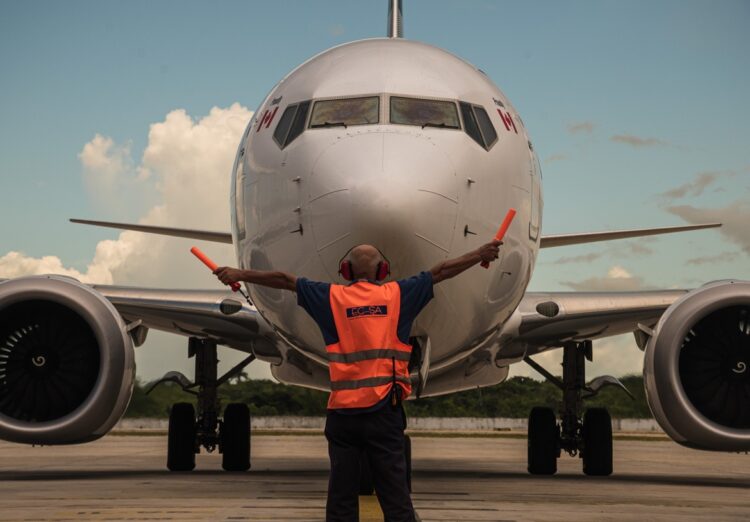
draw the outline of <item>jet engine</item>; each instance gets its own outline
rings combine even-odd
[[[656,420],[669,436],[681,444],[698,449],[724,451],[750,451],[750,282],[729,280],[711,283],[690,292],[672,304],[662,316],[646,346],[644,369],[644,380],[648,403]]]
[[[107,433],[122,416],[132,395],[135,373],[133,345],[124,322],[113,305],[97,292],[74,279],[60,276],[35,276],[13,279],[0,283],[0,438],[14,442],[38,444],[65,444],[91,441]]]

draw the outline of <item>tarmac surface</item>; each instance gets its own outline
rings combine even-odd
[[[328,471],[326,443],[322,435],[254,435],[252,442],[253,469],[246,473],[221,472],[219,454],[200,454],[195,472],[171,473],[165,469],[166,436],[134,436],[110,435],[98,441],[80,446],[36,447],[0,442],[0,520],[38,521],[57,520],[188,520],[323,521]],[[663,440],[615,440],[615,474],[605,478],[585,477],[578,458],[561,457],[557,476],[536,478],[525,473],[526,440],[501,437],[413,437],[413,502],[422,521],[601,520],[747,520],[750,513],[750,455],[697,452]],[[382,520],[374,497],[362,497],[360,521]]]

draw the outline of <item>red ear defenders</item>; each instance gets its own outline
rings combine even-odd
[[[357,247],[351,247],[342,258],[339,264],[339,273],[346,281],[354,281],[354,275],[351,261],[348,258],[350,251]],[[376,280],[381,281],[387,278],[390,273],[390,265],[386,258],[378,248],[382,260],[378,263],[376,271]]]

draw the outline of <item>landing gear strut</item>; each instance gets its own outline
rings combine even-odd
[[[610,416],[606,408],[589,408],[584,413],[583,400],[593,396],[605,385],[618,385],[630,394],[618,380],[609,376],[599,377],[587,385],[585,381],[585,359],[592,360],[592,341],[567,342],[563,347],[563,371],[562,380],[554,376],[527,356],[524,360],[547,379],[561,389],[562,395],[559,425],[551,408],[534,408],[529,416],[528,435],[528,471],[532,474],[552,475],[557,471],[557,459],[563,450],[571,456],[582,457],[584,473],[588,475],[604,476],[612,474],[612,433]]]
[[[220,403],[217,393],[219,386],[240,373],[255,357],[251,355],[217,379],[217,346],[215,341],[191,337],[188,346],[188,358],[195,357],[195,382],[191,382],[183,375],[177,372],[170,372],[152,386],[147,393],[151,392],[158,384],[167,381],[177,382],[184,390],[196,396],[197,412],[191,403],[178,403],[173,405],[169,420],[167,468],[173,471],[189,471],[195,468],[195,454],[199,453],[202,446],[209,454],[218,447],[222,455],[222,468],[229,471],[247,471],[250,467],[250,414],[247,405],[240,403],[231,403],[225,408],[223,419],[219,419]]]

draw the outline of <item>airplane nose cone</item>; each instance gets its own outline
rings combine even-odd
[[[319,254],[330,275],[335,278],[340,258],[353,246],[367,242],[378,247],[391,262],[393,277],[405,277],[430,266],[448,254],[455,231],[458,208],[458,184],[456,172],[448,156],[426,137],[406,132],[364,132],[342,138],[323,152],[313,167],[308,201],[314,237]]]

